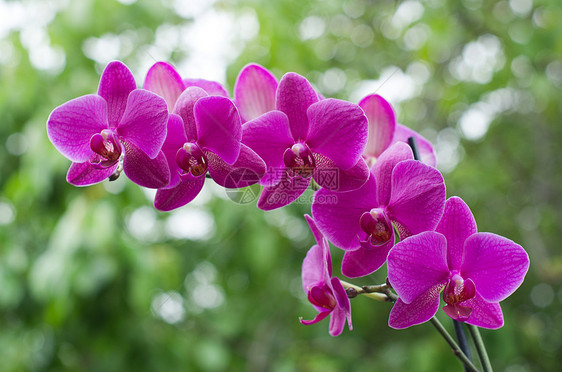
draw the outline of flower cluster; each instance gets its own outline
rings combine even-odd
[[[399,296],[390,314],[389,326],[403,328],[427,321],[438,311],[441,290],[445,313],[453,319],[488,328],[498,328],[504,324],[499,303],[521,285],[530,262],[523,248],[508,239],[489,233],[478,233],[469,207],[458,197],[446,198],[445,182],[438,170],[432,145],[418,133],[398,123],[392,107],[379,95],[368,95],[357,104],[321,96],[303,76],[289,72],[279,80],[262,66],[251,64],[243,68],[235,82],[233,99],[219,83],[198,79],[183,79],[171,65],[161,62],[154,64],[147,73],[142,89],[138,89],[133,75],[123,63],[116,61],[107,66],[101,77],[97,93],[76,98],[54,109],[47,122],[47,133],[54,146],[72,162],[67,174],[68,183],[85,186],[118,177],[121,171],[132,181],[142,186],[157,189],[154,204],[157,209],[168,212],[192,201],[201,190],[207,177],[225,188],[239,188],[258,183],[264,187],[256,205],[264,211],[286,206],[301,196],[313,181],[318,186],[311,209],[313,217],[305,216],[317,242],[307,254],[302,267],[303,289],[319,314],[311,321],[301,320],[303,324],[315,323],[330,315],[330,334],[335,336],[341,333],[347,320],[351,330],[350,303],[341,281],[333,276],[328,241],[344,251],[341,273],[352,278],[369,275],[387,263],[389,282]]]

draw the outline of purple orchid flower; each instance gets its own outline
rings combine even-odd
[[[275,103],[278,81],[272,73],[262,66],[254,63],[245,66],[240,72],[235,83],[234,90],[234,101],[239,110],[241,118],[243,123],[256,118],[267,112],[274,110],[276,108]]]
[[[173,112],[174,107],[178,98],[185,89],[191,86],[196,86],[202,88],[210,95],[217,95],[229,98],[228,93],[220,83],[202,79],[182,79],[174,67],[168,63],[164,62],[157,62],[148,70],[144,83],[143,88],[153,92],[159,95],[165,99],[168,107],[168,112]]]
[[[214,181],[224,187],[235,188],[247,186],[258,182],[265,172],[265,163],[254,151],[240,143],[242,132],[240,118],[236,108],[230,99],[220,96],[210,96],[200,87],[188,87],[178,98],[168,123],[168,134],[162,148],[171,171],[171,180],[168,186],[157,191],[154,204],[157,209],[167,211],[183,206],[195,198],[202,188],[207,170]]]
[[[368,160],[374,160],[380,156],[388,147],[397,142],[403,142],[407,143],[409,137],[415,137],[417,141],[417,145],[420,155],[421,161],[431,166],[436,167],[436,158],[433,147],[430,142],[418,133],[403,125],[397,123],[395,114],[391,105],[380,95],[373,94],[367,96],[360,101],[359,105],[364,111],[368,119],[369,127],[369,135],[366,147],[363,156]]]
[[[330,315],[330,320],[329,333],[333,336],[337,336],[341,334],[347,320],[349,330],[352,330],[351,309],[350,302],[346,292],[340,280],[336,277],[332,277],[332,263],[328,243],[316,226],[314,221],[310,216],[304,215],[312,231],[317,243],[308,252],[303,262],[302,269],[302,279],[304,292],[306,293],[310,302],[316,309],[318,313],[314,319],[310,320],[304,320],[300,317],[300,322],[305,325],[315,324]]]
[[[260,183],[265,186],[258,202],[259,209],[268,210],[278,208],[291,203],[303,193],[310,183],[311,176],[322,187],[344,191],[357,189],[366,182],[369,174],[367,166],[361,156],[367,139],[367,119],[358,105],[335,99],[320,100],[314,89],[305,78],[295,73],[287,73],[281,80],[277,89],[275,105],[276,110],[270,111],[244,124],[242,142],[258,153],[266,163],[268,171]]]
[[[492,233],[478,233],[473,215],[463,200],[457,197],[453,197],[447,200],[443,216],[435,231],[423,233],[409,238],[397,244],[390,252],[388,258],[388,279],[399,297],[390,314],[389,325],[394,328],[404,328],[425,322],[435,315],[439,307],[439,294],[442,289],[446,305],[443,309],[447,315],[456,320],[481,327],[495,329],[503,326],[503,316],[499,302],[507,298],[520,286],[529,267],[529,257],[521,246],[506,238]]]
[[[395,243],[394,226],[398,231],[401,239],[436,227],[443,212],[446,195],[443,177],[436,169],[413,159],[412,151],[408,145],[398,142],[384,152],[372,168],[370,177],[366,184],[354,191],[339,193],[323,188],[316,193],[312,206],[312,213],[319,228],[334,245],[346,251],[342,264],[342,273],[349,277],[358,277],[370,274],[385,263],[388,252]]]
[[[151,188],[159,188],[167,185],[170,179],[170,174],[164,155],[160,151],[166,135],[166,125],[168,118],[165,101],[157,95],[145,90],[137,89],[133,75],[123,63],[115,61],[108,64],[101,76],[97,94],[86,95],[67,102],[53,110],[47,122],[47,131],[49,139],[62,154],[73,162],[67,173],[67,182],[77,186],[85,186],[101,182],[115,173],[121,160],[123,161],[123,169],[128,178],[139,185]]]

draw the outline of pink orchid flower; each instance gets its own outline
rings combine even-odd
[[[86,186],[100,182],[114,174],[122,160],[123,169],[128,178],[139,185],[151,188],[165,187],[171,178],[164,154],[160,151],[166,136],[166,126],[168,115],[165,100],[148,90],[137,89],[133,75],[123,63],[115,61],[108,64],[101,76],[97,94],[86,95],[67,102],[53,110],[47,122],[47,131],[49,139],[62,154],[73,162],[67,173],[67,182],[77,186]]]
[[[349,329],[352,330],[351,311],[350,301],[344,288],[340,280],[336,277],[332,277],[332,263],[328,243],[316,226],[313,219],[310,216],[304,215],[312,231],[317,243],[308,252],[303,262],[302,269],[302,280],[304,292],[307,294],[308,299],[318,312],[315,318],[311,320],[306,320],[300,319],[300,322],[305,325],[314,324],[330,316],[330,320],[329,333],[333,336],[338,336],[342,332],[347,319]]]
[[[425,322],[435,315],[439,307],[441,290],[446,305],[442,310],[453,319],[484,328],[496,329],[503,325],[503,316],[499,302],[511,295],[521,284],[529,267],[529,257],[521,246],[506,238],[492,233],[477,232],[475,220],[468,206],[459,197],[453,197],[447,200],[444,213],[435,231],[426,232],[407,238],[393,247],[388,256],[388,279],[399,297],[390,314],[389,325],[394,328],[404,328]]]

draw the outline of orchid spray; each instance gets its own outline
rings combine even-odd
[[[133,75],[123,63],[115,61],[108,64],[101,77],[97,93],[76,98],[55,108],[47,120],[47,134],[55,148],[72,162],[66,178],[72,185],[85,186],[117,178],[122,170],[135,184],[156,189],[154,204],[158,210],[169,211],[190,203],[200,191],[209,177],[224,188],[239,188],[258,183],[264,187],[256,206],[263,210],[280,208],[292,203],[312,184],[316,186],[310,215],[304,216],[317,242],[306,254],[302,266],[302,285],[307,298],[317,312],[311,320],[299,320],[309,326],[329,317],[329,334],[335,337],[344,332],[345,324],[352,330],[350,299],[362,295],[381,301],[393,303],[388,323],[391,328],[400,329],[430,321],[447,341],[467,370],[477,371],[464,342],[463,324],[468,325],[485,372],[492,369],[477,327],[496,329],[505,324],[500,304],[521,285],[529,267],[529,257],[520,245],[499,235],[477,231],[475,220],[466,202],[456,196],[447,199],[444,179],[436,167],[436,157],[431,143],[414,131],[399,123],[391,106],[383,97],[374,94],[366,96],[358,104],[321,96],[304,76],[289,71],[279,80],[264,67],[254,64],[244,67],[237,78],[232,99],[221,84],[207,80],[182,78],[173,66],[165,62],[155,63],[148,72],[142,88],[138,88]],[[330,244],[344,251],[341,273],[350,278],[364,277],[386,266],[387,280],[384,284],[359,286],[342,280],[333,274]],[[443,299],[442,311],[455,321],[459,345],[435,317]]]

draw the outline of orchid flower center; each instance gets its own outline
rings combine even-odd
[[[204,153],[201,149],[196,143],[191,142],[187,142],[176,152],[176,162],[179,168],[183,171],[185,175],[190,175],[196,178],[200,177],[206,174],[208,167],[208,161]]]
[[[332,293],[331,289],[323,282],[319,282],[312,286],[308,288],[308,300],[313,304],[320,307],[330,310],[334,309],[337,303],[335,298]]]
[[[447,304],[443,309],[450,317],[456,320],[463,321],[468,319],[473,309],[465,306],[459,304],[474,297],[476,293],[474,282],[470,278],[465,280],[458,273],[454,273],[445,287],[443,294],[443,299]]]
[[[365,212],[360,218],[360,224],[361,228],[368,236],[365,243],[376,247],[385,244],[390,241],[393,235],[393,227],[390,220],[382,208],[372,208],[369,212]]]
[[[283,155],[283,160],[285,165],[289,170],[289,174],[292,178],[298,175],[305,178],[310,178],[315,167],[315,163],[312,151],[309,148],[305,143],[296,143],[290,148],[286,149]]]
[[[110,167],[114,165],[119,161],[122,151],[121,146],[115,134],[110,130],[105,129],[100,132],[93,135],[90,140],[90,147],[92,151],[101,156],[102,159],[99,163],[100,166],[104,168]]]

